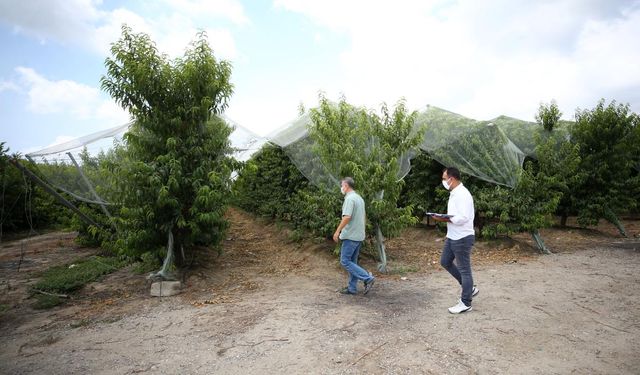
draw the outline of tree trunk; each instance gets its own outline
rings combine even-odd
[[[564,214],[561,215],[561,219],[560,224],[562,228],[566,227],[567,219],[568,219],[568,215]]]
[[[485,223],[485,219],[476,212],[475,214],[474,223],[478,230],[477,231],[478,235],[481,236],[482,236],[482,231],[484,227]]]
[[[539,233],[538,230],[534,230],[536,231],[531,232],[532,237],[538,248],[542,253],[547,254],[552,254],[552,252],[545,246],[544,242]]]
[[[375,223],[376,237],[376,246],[378,251],[380,262],[378,265],[378,271],[385,273],[387,273],[387,265],[386,252],[384,243],[384,239],[379,223]]]
[[[171,229],[168,235],[167,254],[164,260],[161,270],[156,273],[150,274],[148,278],[152,279],[171,280],[175,279],[171,275],[170,271],[171,267],[174,263],[175,254],[174,253],[174,237]]]
[[[607,208],[605,210],[605,219],[614,225],[615,225],[621,235],[626,238],[628,236],[625,229],[623,225],[620,221],[618,217],[611,209]]]

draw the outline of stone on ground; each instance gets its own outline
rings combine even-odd
[[[151,288],[151,296],[163,297],[175,295],[180,293],[181,289],[181,281],[160,281],[152,283]]]

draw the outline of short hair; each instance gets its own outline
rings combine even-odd
[[[461,179],[460,172],[457,168],[453,167],[446,167],[444,171],[446,172],[448,177],[452,177],[457,180],[459,180]]]
[[[353,178],[351,177],[344,177],[342,180],[342,182],[348,183],[346,184],[352,189],[356,188],[355,187],[355,183]]]

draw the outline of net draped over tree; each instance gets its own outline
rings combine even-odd
[[[280,146],[303,175],[324,192],[337,194],[339,178],[349,175],[361,179],[371,210],[372,224],[369,228],[371,237],[376,238],[383,269],[385,260],[382,232],[392,236],[411,222],[408,208],[395,212],[402,179],[411,170],[411,160],[421,149],[443,165],[456,165],[464,172],[490,182],[512,187],[517,183],[525,156],[535,154],[535,140],[541,128],[535,124],[502,116],[491,121],[477,121],[431,106],[421,112],[408,113],[401,102],[393,114],[383,105],[381,116],[365,109],[349,105],[344,100],[336,104],[321,97],[320,106],[309,111],[267,138],[259,137],[223,115],[217,116],[213,110],[208,126],[219,126],[228,142],[222,145],[211,145],[206,150],[193,143],[193,150],[211,151],[210,160],[215,160],[222,153],[228,156],[232,154],[238,160],[246,160],[267,141]],[[177,140],[190,136],[188,132],[180,134],[181,127],[157,130],[164,132],[159,135],[153,133],[156,125],[147,129],[141,126],[146,121],[158,121],[142,115],[142,120],[74,140],[66,144],[36,152],[33,156],[46,157],[54,153],[66,153],[66,147],[72,147],[79,155],[80,162],[73,167],[68,161],[46,171],[58,173],[58,177],[50,180],[70,191],[76,191],[88,201],[95,203],[115,201],[120,205],[132,205],[130,185],[117,183],[124,181],[143,183],[138,176],[155,175],[154,182],[158,184],[158,176],[146,168],[160,161],[163,166],[165,182],[144,194],[136,193],[136,205],[143,205],[139,199],[149,199],[159,204],[152,192],[164,199],[180,173],[172,178],[164,165],[176,156]],[[98,163],[87,156],[86,147],[111,141],[111,150],[105,153],[102,148],[100,160],[110,166],[112,174],[110,182],[90,169]],[[147,237],[141,236],[142,230],[136,230],[123,245],[138,248],[144,244],[158,246]],[[132,163],[132,155],[140,155],[142,147],[150,147],[155,157],[142,163]],[[125,209],[118,214],[120,222],[133,213],[142,214],[137,210]],[[182,122],[179,118],[166,120],[171,126]],[[164,208],[169,211],[176,201],[169,200]],[[514,135],[519,148],[506,134]],[[118,136],[125,132],[127,136],[118,142]],[[181,220],[177,219],[170,224],[172,229]],[[140,114],[147,110],[135,110],[131,114]],[[95,191],[108,195],[109,199],[101,197]],[[193,163],[194,158],[186,158],[187,162]],[[196,133],[201,140],[204,133]],[[225,192],[226,185],[218,186]],[[98,187],[91,191],[91,184]],[[166,224],[161,230],[168,231]],[[83,174],[91,178],[81,178]],[[157,147],[162,144],[169,147]]]

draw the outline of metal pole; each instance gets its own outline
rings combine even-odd
[[[101,226],[81,211],[74,205],[67,200],[61,195],[53,189],[46,183],[24,166],[17,160],[13,158],[9,158],[9,162],[21,171],[25,175],[40,186],[47,192],[53,196],[57,201],[74,212],[79,215],[82,220],[89,225],[93,225],[100,228]]]
[[[76,167],[78,171],[82,177],[86,185],[87,186],[94,197],[98,202],[101,202],[103,200],[101,198],[93,188],[92,184],[90,182],[71,153],[67,151],[67,154],[70,158]],[[111,219],[112,217],[110,213],[107,209],[103,203],[99,203],[99,204],[105,214]]]

